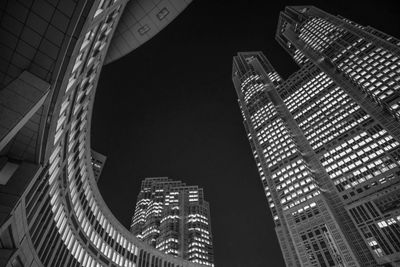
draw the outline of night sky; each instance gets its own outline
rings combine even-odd
[[[92,123],[92,147],[108,157],[99,184],[100,190],[107,204],[122,224],[129,228],[141,182],[144,177],[165,176],[204,188],[205,197],[210,203],[216,267],[249,266],[284,266],[266,199],[243,125],[235,91],[231,80],[232,58],[239,51],[263,51],[280,74],[285,78],[298,68],[274,38],[279,13],[287,5],[296,5],[296,2],[274,1],[220,1],[196,0],[169,25],[156,36],[130,54],[103,68],[97,92]],[[351,1],[330,1],[326,3],[310,3],[333,14],[339,14],[363,25],[369,25],[400,38],[399,8],[381,1],[376,4],[351,5]]]

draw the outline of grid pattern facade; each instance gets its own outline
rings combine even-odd
[[[331,266],[343,264],[347,266],[359,266],[351,247],[338,221],[346,220],[350,222],[350,218],[336,213],[339,208],[343,209],[343,205],[332,208],[329,203],[338,198],[336,192],[326,198],[320,193],[332,189],[333,185],[328,177],[320,174],[321,164],[316,161],[317,156],[308,142],[290,111],[296,109],[301,105],[310,105],[310,99],[303,90],[321,79],[321,75],[316,75],[314,79],[300,87],[300,91],[294,91],[294,96],[282,99],[278,92],[286,92],[285,81],[280,78],[273,80],[269,78],[276,76],[273,68],[261,53],[240,53],[234,59],[234,70],[233,77],[245,121],[253,147],[255,156],[275,223],[278,235],[288,236],[278,236],[287,266]],[[252,88],[247,81],[249,76],[260,77],[252,82],[262,85],[258,96],[246,102],[246,91]],[[313,249],[305,242],[314,242],[325,239],[318,251]],[[265,118],[261,124],[251,119],[253,114],[265,114],[259,118]],[[320,235],[311,241],[304,240],[304,236],[316,232]],[[321,90],[311,90],[314,94]],[[324,84],[323,89],[329,86]]]
[[[347,76],[355,83],[375,102],[388,108],[392,115],[398,119],[399,101],[397,94],[399,87],[400,75],[399,71],[400,63],[400,59],[392,49],[385,49],[367,38],[358,35],[339,26],[335,26],[334,21],[328,21],[324,18],[318,18],[311,15],[306,21],[302,22],[299,38],[311,48],[330,60]],[[385,40],[391,40],[396,46],[400,45],[400,42],[393,37],[380,35]],[[364,27],[358,25],[358,28],[367,32],[375,32],[368,28]]]
[[[398,246],[399,242],[397,228],[399,224],[396,195],[399,177],[399,156],[398,113],[399,70],[399,40],[368,26],[362,26],[340,16],[335,17],[314,7],[292,7],[285,10],[278,25],[277,38],[289,50],[299,50],[330,77],[335,83],[330,91],[333,97],[327,102],[316,101],[318,108],[308,107],[309,113],[302,120],[300,113],[296,119],[303,131],[307,134],[311,128],[317,137],[324,134],[322,128],[332,129],[332,133],[327,133],[331,140],[316,141],[321,145],[315,148],[322,163],[343,200],[353,221],[377,261],[381,264],[400,261]],[[312,113],[317,114],[318,110],[323,111],[317,116],[319,120],[308,120]],[[299,14],[298,19],[292,20],[295,14]],[[311,144],[314,138],[307,137]],[[293,36],[298,36],[298,41],[294,40]],[[379,203],[385,203],[386,208]],[[330,121],[335,127],[330,126]]]
[[[372,28],[359,25],[342,17],[336,17],[314,7],[304,6],[300,7],[288,7],[280,14],[276,39],[301,68],[284,81],[274,84],[267,74],[275,72],[269,63],[261,63],[267,59],[260,53],[240,53],[234,59],[233,78],[251,144],[274,220],[285,261],[288,266],[371,266],[399,262],[399,183],[399,140],[397,108],[399,81],[398,76],[400,67],[398,63],[399,40]],[[262,78],[258,98],[249,105],[245,98],[247,86],[244,82],[250,74]]]
[[[21,1],[9,1],[1,5],[1,28],[2,32],[1,45],[6,49],[1,49],[2,86],[17,78],[24,69],[51,85],[51,91],[44,107],[39,115],[45,123],[41,125],[40,140],[37,145],[39,153],[29,162],[20,162],[14,176],[1,189],[2,200],[9,188],[8,200],[2,204],[16,203],[11,207],[9,215],[1,214],[0,248],[2,253],[0,263],[3,266],[138,266],[172,267],[201,266],[175,257],[169,256],[141,242],[120,224],[108,209],[97,188],[92,166],[90,143],[90,122],[95,90],[101,69],[113,34],[127,2],[122,0],[76,1]],[[28,60],[22,61],[17,53],[22,54]]]
[[[141,191],[139,193],[134,215],[132,219],[131,232],[140,239],[152,246],[167,254],[182,257],[192,262],[209,266],[213,266],[213,251],[209,205],[204,199],[203,189],[193,186],[188,186],[180,181],[174,181],[164,177],[157,178],[147,178],[142,181]]]

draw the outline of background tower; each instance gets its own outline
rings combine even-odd
[[[180,181],[175,181],[171,180],[166,177],[144,178],[138,197],[134,215],[132,219],[131,232],[143,241],[167,254],[181,257],[195,263],[212,266],[214,261],[210,218],[209,203],[204,200],[203,189],[196,186],[188,186]]]
[[[106,156],[97,152],[92,149],[91,152],[91,161],[94,175],[96,182],[98,182],[107,158]]]

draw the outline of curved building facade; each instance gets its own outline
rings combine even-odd
[[[51,1],[40,0],[34,1],[11,1],[1,6],[0,73],[0,205],[0,266],[150,266],[154,267],[201,266],[163,253],[141,242],[119,223],[107,207],[98,190],[91,163],[90,126],[94,96],[100,72],[114,33],[121,18],[130,14],[124,12],[139,4],[143,7],[153,6],[165,19],[170,13],[172,19],[177,13],[167,12],[172,1],[139,1],[113,0],[79,1]],[[110,61],[131,51],[134,47],[115,56],[110,57]]]

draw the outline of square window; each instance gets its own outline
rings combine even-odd
[[[142,35],[146,34],[150,29],[150,27],[146,24],[144,25],[140,28],[138,30],[139,34]]]
[[[169,13],[168,9],[165,7],[161,9],[160,12],[157,13],[157,16],[159,20],[163,20]]]

